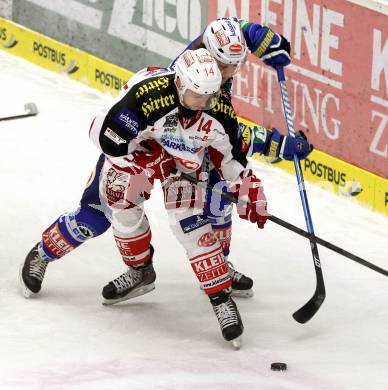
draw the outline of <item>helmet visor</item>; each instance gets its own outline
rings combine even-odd
[[[209,110],[213,109],[216,105],[218,101],[220,94],[220,90],[212,94],[200,94],[189,89],[184,92],[182,99],[182,103],[185,107],[190,109],[194,111],[203,110],[201,111]]]

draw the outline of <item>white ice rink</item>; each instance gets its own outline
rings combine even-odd
[[[231,259],[237,268],[254,279],[255,297],[237,301],[245,327],[242,350],[236,352],[223,339],[209,301],[201,291],[182,248],[170,232],[163,206],[161,190],[157,188],[146,205],[153,232],[153,243],[155,247],[156,290],[148,295],[111,307],[101,306],[101,290],[106,283],[124,271],[110,231],[86,244],[48,267],[41,294],[29,300],[23,299],[19,286],[19,266],[32,246],[40,239],[41,232],[63,212],[75,210],[86,182],[99,153],[88,137],[89,124],[98,109],[111,99],[87,87],[36,67],[20,59],[0,52],[1,117],[22,112],[24,103],[31,101],[38,105],[39,116],[0,123],[0,173],[1,191],[0,214],[0,389],[55,390],[145,389],[274,390],[387,390],[388,383],[388,281],[386,277],[321,247],[320,254],[327,291],[326,300],[314,318],[304,326],[295,322],[291,315],[310,298],[316,286],[310,247],[307,240],[268,221],[263,232],[248,222],[235,218]],[[307,189],[316,234],[388,270],[388,219],[359,206],[346,199],[307,184]],[[258,164],[257,173],[263,180],[271,213],[302,228],[305,224],[295,178],[272,167]],[[272,372],[269,365],[274,361],[287,362],[287,372]]]

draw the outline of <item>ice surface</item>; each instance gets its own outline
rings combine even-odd
[[[124,270],[110,231],[49,266],[41,294],[28,301],[21,296],[18,278],[19,265],[29,250],[39,239],[41,232],[63,212],[75,210],[86,182],[99,154],[88,138],[88,129],[95,113],[112,98],[80,84],[38,68],[15,57],[0,53],[1,117],[22,111],[25,102],[34,101],[40,111],[37,117],[0,123],[1,228],[0,233],[0,389],[72,389],[185,389],[234,390],[238,389],[285,390],[386,390],[388,386],[388,279],[322,247],[320,253],[327,290],[327,299],[317,314],[308,324],[300,325],[293,320],[291,314],[306,302],[314,292],[315,281],[310,248],[307,240],[269,222],[263,231],[235,217],[233,245],[231,259],[239,270],[255,278],[255,297],[237,301],[245,326],[242,350],[236,351],[224,341],[208,300],[200,290],[182,248],[170,232],[162,202],[161,190],[157,187],[147,205],[155,245],[156,291],[118,306],[105,307],[101,305],[101,288]],[[388,219],[329,192],[307,185],[313,221],[317,235],[387,269],[388,265]],[[274,215],[304,228],[304,220],[295,178],[272,167],[258,164],[257,171],[264,183],[270,210]],[[275,361],[287,362],[287,372],[272,372],[269,365]]]

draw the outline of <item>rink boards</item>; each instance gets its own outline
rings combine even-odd
[[[0,17],[0,49],[23,58],[35,64],[86,84],[100,91],[116,95],[122,86],[134,73],[103,60],[81,50],[74,48],[35,32]],[[308,181],[316,184],[325,189],[356,200],[372,210],[388,215],[388,180],[315,149],[308,159],[301,162],[304,176]],[[294,173],[293,162],[280,161],[272,165],[290,173]],[[258,156],[260,160],[271,163],[262,158]],[[241,118],[243,122],[252,123]]]

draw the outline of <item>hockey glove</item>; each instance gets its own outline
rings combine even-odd
[[[273,128],[271,131],[261,126],[250,126],[240,123],[239,126],[239,138],[241,138],[241,152],[246,153],[247,157],[251,157],[253,154],[257,153],[274,158],[279,157],[286,160],[292,160],[295,153],[299,159],[305,159],[313,149],[313,145],[309,144],[305,135],[302,131],[296,133],[295,137],[285,136],[281,135],[277,129]]]
[[[275,157],[279,157],[285,160],[293,160],[293,156],[296,155],[301,160],[305,159],[313,150],[313,145],[308,143],[306,135],[301,131],[297,132],[294,137],[281,135],[276,128],[272,129],[271,137],[268,148],[269,152],[268,155]]]
[[[269,215],[267,211],[267,203],[261,181],[255,176],[252,174],[243,179],[242,183],[236,186],[235,187],[234,195],[238,198],[237,211],[240,217],[240,218],[248,220],[253,223],[257,223],[258,228],[263,229]]]
[[[173,157],[166,152],[164,148],[156,142],[152,140],[142,141],[141,145],[146,150],[142,151],[135,151],[133,154],[133,161],[137,166],[141,167],[146,170],[149,175],[154,179],[163,179],[167,177],[171,174],[170,168],[175,167],[175,163]]]
[[[279,34],[273,32],[269,29],[267,33],[263,42],[270,41],[268,46],[260,57],[264,62],[265,64],[270,66],[274,68],[287,66],[291,62],[290,51],[290,42],[286,38]]]

